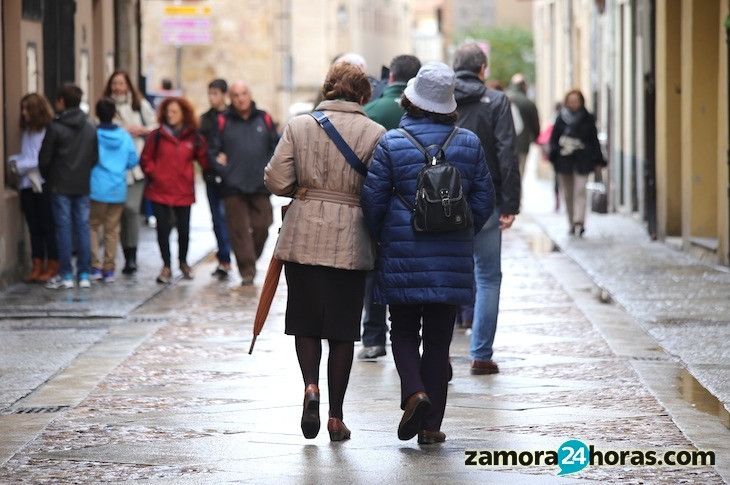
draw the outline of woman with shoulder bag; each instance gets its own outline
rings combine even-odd
[[[597,136],[596,121],[592,114],[587,111],[583,94],[578,90],[571,90],[566,94],[564,104],[556,118],[550,140],[549,158],[554,167],[565,202],[569,223],[569,235],[582,237],[585,231],[585,223],[587,200],[586,186],[589,174],[598,166],[605,165]]]
[[[338,146],[314,117],[308,114],[294,117],[285,128],[274,154],[265,171],[265,185],[273,194],[295,198],[284,219],[274,256],[284,261],[288,293],[286,316],[286,334],[295,336],[295,346],[305,386],[301,428],[306,439],[317,437],[320,428],[319,405],[319,371],[323,338],[329,342],[328,373],[329,403],[328,432],[332,441],[349,440],[351,433],[343,422],[343,403],[353,359],[354,342],[360,339],[360,325],[366,272],[373,268],[374,254],[360,205],[360,193],[366,169],[362,161],[369,160],[384,128],[366,117],[362,105],[370,99],[371,86],[366,76],[358,67],[339,62],[330,69],[323,87],[324,100],[312,115],[327,117],[320,122],[339,133],[342,143]]]
[[[147,135],[157,127],[155,111],[148,102],[133,85],[130,76],[126,71],[118,70],[111,75],[107,83],[103,96],[114,100],[117,114],[114,119],[114,123],[126,129],[133,138],[138,155],[141,155]],[[128,186],[127,199],[122,216],[121,233],[121,241],[125,259],[125,263],[122,273],[128,275],[135,273],[137,269],[136,255],[139,236],[139,217],[145,183],[143,171],[139,167],[135,167],[127,174]]]
[[[185,279],[193,279],[192,270],[187,261],[189,238],[191,204],[195,203],[195,172],[193,162],[196,161],[204,169],[208,168],[206,142],[197,130],[197,119],[190,103],[183,98],[170,97],[164,100],[159,108],[158,120],[160,127],[149,134],[142,153],[140,163],[148,181],[144,194],[152,203],[154,215],[157,219],[157,239],[163,261],[163,267],[156,281],[161,284],[169,284],[172,278],[169,238],[174,221],[178,234],[178,258],[181,271]]]
[[[443,63],[427,63],[405,89],[401,103],[406,112],[399,129],[388,131],[378,144],[362,192],[362,206],[371,235],[379,244],[375,300],[390,307],[393,356],[401,381],[401,408],[404,412],[398,428],[398,439],[409,440],[418,434],[418,443],[426,445],[445,441],[445,434],[440,430],[445,411],[449,373],[449,351],[455,319],[459,306],[474,303],[473,237],[485,223],[494,206],[494,191],[481,142],[472,132],[455,127],[457,105],[454,97],[455,73]],[[460,187],[455,183],[452,190],[439,190],[441,199],[425,197],[427,188],[423,186],[417,202],[416,191],[426,177],[426,170],[440,165],[456,167],[460,176]],[[428,232],[429,222],[420,208],[435,200],[437,221],[446,222],[455,216],[451,210],[467,201],[473,223],[445,232]]]

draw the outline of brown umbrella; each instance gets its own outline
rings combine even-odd
[[[248,354],[252,354],[253,349],[257,338],[261,331],[264,325],[270,309],[278,284],[283,266],[283,261],[275,257],[272,257],[265,278],[262,288],[256,314],[254,320],[253,337]],[[289,205],[282,207],[282,220],[284,216]]]

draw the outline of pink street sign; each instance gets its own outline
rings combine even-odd
[[[163,19],[161,23],[162,37],[163,43],[170,45],[207,45],[212,43],[212,39],[211,22],[209,18],[191,17],[169,17]]]

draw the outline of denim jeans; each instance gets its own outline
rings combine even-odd
[[[377,274],[374,270],[367,273],[366,281],[364,303],[362,343],[365,347],[374,346],[386,346],[386,336],[388,329],[386,322],[386,305],[382,305],[374,302],[373,299],[374,288],[376,283]]]
[[[59,258],[59,273],[64,279],[73,276],[72,255],[73,251],[74,235],[76,244],[76,264],[77,274],[90,273],[90,236],[89,217],[90,205],[88,196],[55,194],[52,195],[53,214],[56,230],[57,249]]]
[[[214,232],[217,242],[218,250],[216,255],[219,263],[229,264],[231,260],[230,255],[231,249],[225,217],[225,211],[223,199],[219,197],[216,187],[210,183],[206,183],[206,189],[211,213]]]
[[[496,331],[502,275],[501,268],[501,231],[499,221],[500,211],[497,207],[474,240],[474,253],[476,292],[470,351],[472,359],[484,361],[491,360],[493,353],[493,344]]]

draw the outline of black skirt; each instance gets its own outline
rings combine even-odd
[[[288,296],[285,323],[285,333],[289,335],[302,336],[345,341],[360,341],[360,323],[363,305],[366,271],[348,270],[319,266],[304,265],[285,261],[285,274],[288,287]]]

